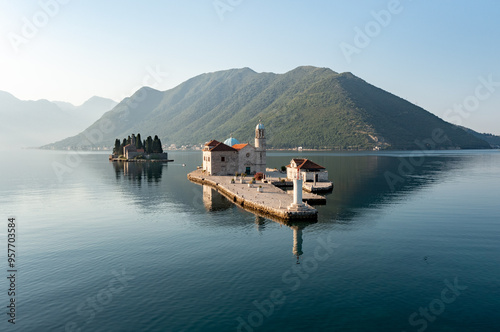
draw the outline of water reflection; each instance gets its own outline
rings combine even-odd
[[[293,234],[293,248],[292,252],[294,256],[296,256],[297,260],[297,264],[299,264],[299,259],[302,254],[303,254],[302,247],[303,240],[302,235],[302,231],[304,227],[298,226],[292,226]]]
[[[217,191],[210,187],[206,185],[202,185],[203,189],[203,203],[207,211],[222,211],[231,208],[233,204],[227,199]]]
[[[318,222],[322,224],[341,223],[349,223],[368,209],[377,208],[406,199],[420,190],[445,180],[449,176],[473,164],[481,155],[475,156],[469,153],[457,153],[451,154],[444,152],[440,154],[420,155],[421,162],[416,163],[417,159],[413,153],[399,152],[359,155],[340,155],[333,153],[302,154],[301,157],[309,158],[328,168],[330,180],[335,182],[335,189],[327,195],[327,205],[315,207],[319,210]],[[231,209],[239,209],[213,189],[190,183],[186,176],[191,169],[172,164],[168,167],[160,163],[131,163],[115,162],[113,165],[117,179],[128,179],[133,185],[120,184],[128,193],[139,196],[134,202],[140,203],[146,194],[150,197],[145,201],[168,202],[176,204],[181,208],[212,212],[225,211],[229,214],[233,213]],[[242,225],[239,219],[230,218],[221,213],[211,222],[209,226],[237,227]],[[293,154],[276,154],[268,158],[268,164],[272,167],[279,167],[289,161]],[[195,165],[201,157],[195,153],[176,156],[188,165]],[[269,216],[251,212],[262,219],[256,219],[256,228],[260,231],[265,230],[265,219],[280,222]],[[397,176],[399,180],[391,187],[387,179],[388,172]],[[142,183],[155,184],[155,186],[148,186],[149,190],[136,190]],[[409,167],[405,161],[413,162]]]
[[[296,258],[296,264],[300,264],[300,258],[304,253],[302,249],[303,247],[303,230],[307,227],[315,223],[298,222],[294,222],[296,223],[290,223],[286,225],[291,228],[293,232],[293,238],[292,253]]]
[[[256,230],[261,233],[265,230],[267,221],[270,220],[291,228],[293,232],[293,240],[292,253],[297,259],[297,264],[299,264],[300,257],[303,253],[302,248],[303,241],[302,234],[304,228],[316,222],[289,222],[270,216],[261,214],[255,211],[251,212],[255,214],[255,218],[254,222]],[[216,190],[209,186],[203,185],[203,200],[206,210],[210,212],[227,210],[234,206],[234,204]]]
[[[163,167],[163,163],[157,162],[112,162],[113,166],[115,170],[116,178],[120,179],[122,175],[132,181],[136,182],[140,185],[142,182],[144,180],[150,183],[152,182],[157,183],[161,180]]]
[[[444,180],[452,173],[466,167],[471,161],[471,155],[449,154],[428,155],[422,154],[404,153],[386,153],[382,155],[375,154],[361,155],[352,155],[318,154],[310,156],[304,154],[302,157],[311,159],[327,168],[329,172],[330,181],[334,181],[335,187],[332,193],[326,194],[328,203],[324,206],[316,206],[319,212],[317,221],[321,223],[342,222],[351,221],[360,213],[367,209],[375,208],[401,200],[426,187]],[[278,165],[289,160],[289,156],[270,159]]]
[[[353,155],[317,154],[312,156],[302,155],[326,167],[329,171],[330,179],[335,181],[335,187],[332,193],[327,194],[327,205],[315,207],[319,210],[318,223],[313,228],[331,228],[334,224],[342,223],[351,227],[361,227],[359,216],[378,208],[406,199],[420,190],[445,180],[457,172],[466,172],[469,166],[477,161],[475,156],[468,154],[461,154],[448,155],[444,154],[425,156],[422,163],[401,174],[403,160],[408,160],[409,154],[387,154],[381,155]],[[128,180],[115,182],[131,203],[148,212],[156,212],[160,216],[174,208],[179,211],[190,211],[194,213],[208,214],[211,218],[193,218],[199,227],[213,227],[231,229],[240,229],[252,223],[258,233],[264,233],[269,222],[276,222],[291,228],[293,234],[290,238],[290,250],[299,263],[303,252],[303,231],[312,223],[287,223],[267,215],[251,212],[244,212],[211,187],[194,184],[188,181],[186,176],[192,169],[174,164],[166,165],[159,163],[125,163],[115,162],[113,166],[117,179]],[[290,156],[270,156],[269,162],[278,166],[290,161]],[[402,181],[397,182],[392,189],[386,178],[386,172],[391,172],[401,177]],[[200,156],[196,154],[187,154],[181,156],[186,164],[195,165]],[[140,185],[147,182],[147,186]]]
[[[260,234],[265,230],[266,224],[266,219],[260,216],[256,215],[255,218],[255,227]]]
[[[118,191],[134,205],[146,214],[167,212],[164,208],[165,204],[171,200],[169,191],[163,189],[170,187],[171,184],[166,183],[164,174],[169,166],[160,162],[111,162],[115,175],[115,179],[114,184],[118,187]]]
[[[421,156],[421,162],[412,164],[408,166],[407,162],[412,155],[411,154],[392,155],[338,156],[315,156],[311,158],[329,169],[330,179],[335,181],[335,187],[333,192],[327,194],[327,203],[323,206],[316,206],[319,212],[318,219],[319,227],[329,227],[336,223],[344,223],[356,227],[361,225],[352,222],[360,215],[375,208],[379,208],[406,199],[420,190],[444,180],[455,172],[467,167],[472,161],[469,155],[441,155]],[[258,232],[264,232],[266,223],[270,220],[290,227],[293,232],[293,240],[292,253],[297,259],[298,264],[303,253],[302,247],[303,241],[302,235],[304,230],[310,223],[289,223],[255,211],[251,211],[255,216],[255,227]],[[230,209],[233,205],[229,200],[212,188],[203,186],[203,201],[207,211],[221,211]],[[391,186],[387,177],[388,172],[397,176],[399,180]],[[282,158],[284,163],[289,157]]]
[[[323,216],[327,215],[331,218],[346,220],[354,218],[361,209],[372,208],[404,199],[415,192],[444,179],[451,171],[464,167],[463,159],[452,157],[425,157],[421,164],[407,166],[408,157],[398,157],[370,156],[363,158],[345,158],[338,160],[335,167],[338,178],[334,194],[329,199],[330,203]]]

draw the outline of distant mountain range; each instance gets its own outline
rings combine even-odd
[[[473,135],[489,143],[492,148],[496,148],[496,149],[500,148],[500,136],[494,135],[490,133],[480,133],[468,128],[461,126],[459,126],[460,128]]]
[[[98,97],[92,97],[80,106],[75,106],[69,103],[63,102],[52,102],[47,100],[27,101],[23,101],[4,91],[0,91],[0,115],[2,120],[0,123],[0,129],[1,135],[7,137],[11,147],[37,147],[55,141],[82,131],[102,116],[105,112],[110,110],[115,107],[117,103],[109,99]]]
[[[409,149],[435,148],[439,149],[462,148],[491,148],[485,140],[443,120],[421,108],[405,100],[372,85],[350,73],[337,73],[329,69],[308,66],[297,68],[284,74],[257,73],[248,68],[227,70],[199,75],[165,92],[143,87],[132,96],[123,100],[82,133],[43,147],[56,149],[69,148],[91,148],[100,145],[110,147],[117,138],[140,132],[144,135],[158,135],[164,143],[181,145],[200,144],[211,139],[223,140],[231,135],[242,142],[253,141],[255,124],[261,119],[265,125],[268,146],[274,148],[292,148],[296,147],[324,149]],[[114,129],[102,133],[102,141],[89,145],[88,137],[111,122]],[[442,139],[433,142],[433,132],[441,132]]]

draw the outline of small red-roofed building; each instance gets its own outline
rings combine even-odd
[[[203,169],[210,175],[234,175],[238,167],[238,150],[235,149],[223,143],[213,140],[205,144],[203,151]]]
[[[326,168],[308,159],[299,158],[295,158],[291,160],[290,164],[286,166],[287,170],[287,178],[292,179],[297,178],[297,174],[299,174],[299,178],[306,182],[328,182],[328,172]]]

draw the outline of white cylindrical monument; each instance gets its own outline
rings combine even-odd
[[[299,211],[303,211],[301,210],[307,209],[305,205],[302,201],[302,181],[303,181],[300,177],[300,173],[298,169],[297,168],[296,178],[293,179],[293,200],[292,204],[288,207],[288,210]]]
[[[299,205],[302,204],[302,179],[293,179],[293,204]]]

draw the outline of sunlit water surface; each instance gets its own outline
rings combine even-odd
[[[8,216],[17,218],[17,263],[16,325],[9,324],[5,312],[0,323],[1,331],[375,331],[498,331],[500,324],[500,151],[433,152],[425,155],[402,152],[376,153],[268,153],[268,166],[279,167],[288,163],[292,157],[306,157],[326,167],[336,187],[324,206],[318,206],[319,215],[317,223],[285,225],[256,216],[233,205],[216,193],[203,192],[202,187],[188,181],[186,175],[201,163],[201,152],[171,152],[170,157],[176,161],[168,164],[112,164],[103,153],[69,154],[64,152],[26,151],[8,153],[9,159],[2,159],[0,187],[2,262],[2,274],[7,275],[6,240]],[[4,312],[8,304],[7,283],[3,276],[0,298]]]

